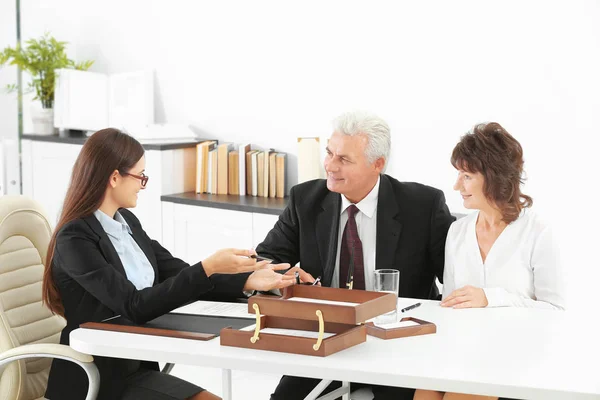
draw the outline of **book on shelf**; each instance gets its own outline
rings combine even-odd
[[[229,151],[233,149],[233,143],[224,143],[218,145],[218,152],[217,185],[217,194],[228,194],[228,180],[229,176],[228,171],[228,163],[229,165],[228,157]]]
[[[259,192],[259,196],[264,197],[269,197],[269,173],[270,169],[269,167],[270,155],[273,151],[273,149],[268,149],[264,151],[264,157],[263,162],[264,160],[263,177],[263,188],[262,192]]]
[[[265,152],[263,151],[257,154],[257,196],[262,197],[264,192],[265,180]]]
[[[243,144],[238,146],[239,152],[239,163],[238,167],[239,177],[238,176],[239,182],[239,195],[245,195],[247,192],[246,188],[247,184],[247,172],[246,174],[247,166],[247,155],[250,151],[251,145],[249,144]]]
[[[228,173],[228,193],[234,195],[239,195],[239,153],[237,150],[229,151],[228,158],[229,156]]]
[[[277,171],[276,166],[276,157],[278,153],[272,151],[269,155],[269,185],[268,197],[272,198],[276,198],[276,183],[277,179],[276,176]]]
[[[217,179],[218,157],[218,151],[215,147],[214,149],[210,150],[208,154],[208,186],[207,193],[213,194],[217,194]]]
[[[197,154],[196,161],[196,193],[206,193],[208,189],[208,155],[209,151],[214,149],[216,145],[216,141],[205,141],[196,145]]]
[[[207,189],[207,193],[212,193],[213,187],[217,183],[212,180],[212,173],[213,169],[212,162],[213,159],[215,154],[215,150],[211,151],[209,151],[208,156],[208,166],[207,170],[208,180]]]
[[[258,169],[259,161],[258,159],[261,152],[257,151],[253,151],[252,153],[251,160],[252,171],[251,172],[252,184],[252,188],[251,195],[254,196],[258,196]]]
[[[275,158],[276,158],[275,165],[276,163],[276,192],[275,197],[280,198],[285,198],[286,166],[286,153],[277,153]]]
[[[252,156],[253,154],[257,153],[257,150],[252,150],[248,152],[247,152],[245,157],[246,161],[246,189],[245,194],[248,195],[252,195],[252,173],[253,169]]]

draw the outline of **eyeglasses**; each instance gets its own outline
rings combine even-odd
[[[126,176],[130,176],[132,177],[140,180],[142,187],[146,187],[149,177],[147,176],[143,173],[141,175],[137,175],[129,173],[126,173],[120,172],[121,175]]]

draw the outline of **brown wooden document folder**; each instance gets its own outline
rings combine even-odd
[[[367,332],[369,335],[377,337],[384,340],[414,336],[430,334],[436,333],[436,325],[430,322],[412,317],[405,317],[400,320],[400,322],[405,321],[413,321],[419,324],[418,326],[414,326],[400,327],[387,329],[382,327],[376,326],[373,322],[369,322],[366,324]]]
[[[254,319],[203,315],[198,315],[174,313],[168,313],[150,321],[142,325],[137,325],[121,316],[102,322],[88,322],[80,325],[81,328],[94,329],[170,337],[199,340],[209,340],[219,335],[220,330],[226,327],[238,328],[237,329],[252,325]]]
[[[396,298],[393,294],[302,285],[294,285],[284,290],[282,297],[258,295],[250,298],[248,304],[249,312],[257,315],[258,325],[251,331],[228,328],[222,329],[220,339],[221,345],[317,356],[326,356],[366,341],[366,320],[396,309]],[[312,338],[259,332],[266,328],[275,328],[317,332],[317,338]],[[344,302],[357,304],[329,304],[313,302],[315,300]],[[302,298],[307,300],[291,300],[291,298]],[[326,333],[334,334],[328,337],[324,337]]]

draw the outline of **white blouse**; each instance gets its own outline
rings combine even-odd
[[[496,240],[483,263],[476,236],[476,223],[480,212],[475,212],[454,222],[450,227],[446,241],[443,298],[447,297],[453,291],[468,285],[483,288],[490,307],[508,306],[559,309],[565,309],[564,282],[557,247],[550,230],[531,209],[524,209],[517,220],[508,225]]]

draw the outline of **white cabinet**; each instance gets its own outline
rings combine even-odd
[[[219,249],[228,248],[251,249],[261,242],[277,220],[278,216],[272,215],[182,204],[162,201],[163,211],[163,240],[162,245],[170,251],[173,255],[190,263],[195,263],[207,257]]]
[[[22,140],[22,148],[23,194],[32,197],[43,205],[51,225],[55,226],[59,218],[63,202],[70,180],[73,167],[82,145],[60,143],[36,142],[29,140]]]
[[[75,161],[81,149],[81,144],[58,143],[33,140],[22,140],[23,194],[32,197],[43,205],[49,218],[51,225],[55,226],[58,220]],[[133,211],[140,220],[149,236],[160,241],[162,240],[161,195],[193,191],[195,183],[195,162],[196,154],[195,145],[190,147],[170,149],[147,149],[145,153],[146,161],[146,173],[150,178],[146,189],[140,192],[137,206]]]

